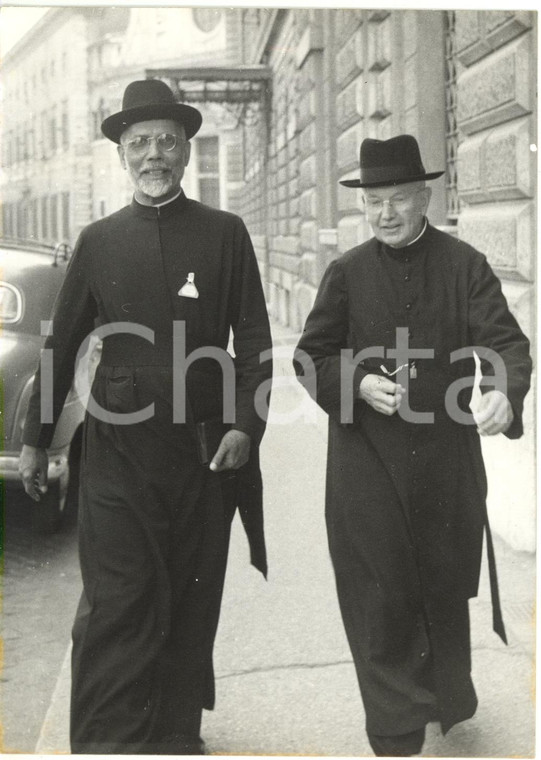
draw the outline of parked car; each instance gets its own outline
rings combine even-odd
[[[51,246],[29,242],[0,240],[0,432],[3,442],[0,452],[0,487],[3,481],[7,495],[11,489],[22,489],[18,468],[26,409],[43,342],[41,322],[50,318],[54,302],[65,275],[70,252],[66,244]],[[39,502],[32,502],[28,496],[37,529],[45,533],[57,529],[66,510],[69,498],[76,499],[80,451],[81,431],[84,408],[74,388],[68,396],[49,451],[48,490]]]

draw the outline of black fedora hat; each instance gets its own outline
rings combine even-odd
[[[191,139],[200,128],[202,121],[202,114],[194,107],[176,102],[172,91],[165,82],[155,79],[132,81],[126,88],[123,98],[121,111],[106,118],[100,126],[105,137],[119,144],[121,135],[128,127],[137,122],[155,119],[170,119],[183,124],[187,140]]]
[[[417,140],[411,135],[403,134],[384,141],[375,139],[367,138],[362,142],[360,150],[360,179],[339,181],[343,186],[357,188],[390,186],[423,180],[430,180],[441,176],[445,171],[427,173],[424,169]]]

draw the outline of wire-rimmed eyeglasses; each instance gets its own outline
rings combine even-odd
[[[151,144],[154,140],[156,145],[160,151],[167,152],[174,150],[176,146],[185,142],[182,138],[175,134],[167,133],[162,133],[156,136],[144,135],[139,135],[123,143],[122,146],[132,154],[142,154],[149,150]]]
[[[381,212],[387,203],[388,208],[399,211],[403,211],[407,209],[416,195],[424,189],[423,188],[410,192],[397,193],[386,200],[375,196],[365,195],[364,202],[367,209],[372,212]]]

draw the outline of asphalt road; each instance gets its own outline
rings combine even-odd
[[[50,702],[70,638],[70,630],[80,591],[80,578],[77,554],[75,520],[70,515],[59,532],[52,535],[40,535],[33,525],[31,503],[23,494],[7,491],[4,515],[4,547],[2,589],[3,604],[2,619],[3,658],[1,676],[1,696],[2,752],[33,753]]]

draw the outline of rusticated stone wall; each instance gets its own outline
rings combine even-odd
[[[447,176],[431,183],[433,195],[429,211],[430,221],[458,235],[485,253],[501,280],[510,305],[528,336],[535,337],[535,193],[536,187],[535,80],[536,65],[535,14],[524,11],[365,10],[360,9],[282,10],[272,16],[249,11],[261,31],[267,19],[266,34],[251,34],[259,58],[248,62],[265,62],[274,70],[268,169],[268,201],[257,245],[268,250],[268,291],[272,316],[300,330],[311,307],[322,274],[330,260],[371,236],[362,211],[361,192],[339,186],[339,180],[359,176],[359,147],[364,137],[387,138],[407,131],[418,138],[427,171],[447,168]],[[529,394],[525,415],[526,435],[519,441],[510,442],[502,436],[484,442],[489,478],[489,509],[493,528],[517,548],[532,550],[535,544],[534,393]],[[247,167],[258,163],[248,150]],[[249,191],[255,193],[255,174]]]
[[[461,138],[458,156],[458,190],[462,209],[458,221],[458,235],[486,254],[492,266],[500,277],[510,305],[526,333],[533,338],[535,334],[536,184],[536,43],[533,13],[524,11],[456,11],[456,53],[462,68],[457,84],[458,122]],[[501,436],[483,442],[489,474],[489,504],[491,521],[495,529],[517,548],[533,549],[535,545],[535,417],[532,391],[527,402],[525,416],[525,437],[519,442],[509,442]]]

